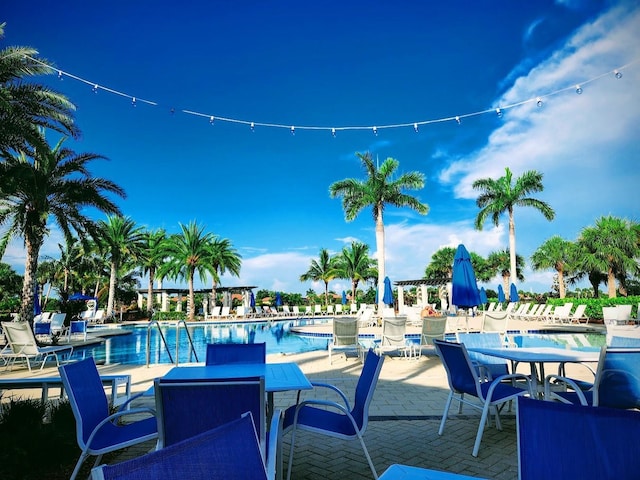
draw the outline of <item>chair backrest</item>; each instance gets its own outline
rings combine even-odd
[[[351,303],[350,308],[350,313],[356,313],[358,312],[358,308],[356,303]]]
[[[608,346],[615,347],[640,347],[640,338],[633,337],[612,336]]]
[[[496,307],[496,303],[494,302],[490,302],[487,309],[488,312],[494,311]]]
[[[618,315],[618,312],[617,307],[602,307],[603,317],[603,319],[604,323],[608,323],[612,321],[616,323]]]
[[[514,302],[509,302],[507,306],[506,307],[505,311],[508,313],[510,313],[515,307],[516,303]]]
[[[594,382],[593,405],[598,406],[626,409],[640,408],[640,347],[607,347],[602,349],[601,356]]]
[[[104,309],[100,309],[96,311],[94,316],[93,317],[93,322],[98,323],[103,323],[104,321],[105,310]]]
[[[640,442],[640,412],[542,401],[519,397],[517,408],[519,480],[536,480],[550,478],[574,478],[589,480],[638,478],[640,470],[640,457],[636,451]]]
[[[572,315],[573,320],[574,319],[579,319],[583,317],[586,309],[587,304],[579,304],[581,305],[577,305],[576,309]]]
[[[300,310],[298,305],[296,305],[292,307],[292,310],[293,314],[298,315],[300,315]]]
[[[456,335],[459,342],[470,348],[500,348],[505,346],[501,334],[497,332],[477,333],[466,333],[458,332]],[[506,374],[508,373],[508,366],[509,364],[507,360],[494,357],[471,351],[467,351],[469,358],[473,361],[483,365],[487,368],[493,377]]]
[[[92,470],[92,480],[138,480],[143,479],[166,480],[178,478],[194,480],[208,480],[214,478],[233,480],[247,479],[266,480],[267,475],[252,416],[249,414],[178,443],[128,461],[112,465],[104,465]]]
[[[18,353],[26,355],[38,355],[39,352],[34,334],[28,322],[24,321],[18,322],[2,322],[2,328],[8,344],[13,353]]]
[[[262,452],[265,452],[266,434],[266,412],[264,377],[248,377],[240,379],[232,379],[180,381],[167,380],[160,378],[154,381],[159,436],[158,443],[160,447],[171,445],[236,419],[245,412],[250,411],[255,419]]]
[[[362,326],[368,326],[368,325],[371,321],[374,312],[373,309],[368,309],[367,307],[357,318],[358,320]]]
[[[358,318],[350,317],[333,318],[333,346],[345,346],[356,345],[358,344],[359,324]]]
[[[221,309],[221,316],[228,317],[230,313],[230,307],[228,306],[223,306]]]
[[[509,316],[507,313],[500,313],[496,312],[490,313],[485,312],[483,317],[482,330],[484,332],[497,332],[503,335],[507,333],[507,327]]]
[[[66,317],[67,313],[54,313],[51,318],[51,333],[57,333],[62,331]]]
[[[326,312],[328,315],[332,315],[334,312],[334,306],[330,304],[331,305],[327,305]]]
[[[424,345],[431,345],[434,339],[439,339],[444,340],[444,337],[446,328],[447,316],[437,316],[433,317],[429,316],[422,317],[421,344]]]
[[[211,315],[212,317],[216,317],[220,315],[221,308],[222,307],[217,305],[213,307]]]
[[[406,327],[406,317],[390,317],[388,318],[383,318],[382,334],[381,339],[381,346],[404,346],[406,343],[405,339]]]
[[[335,307],[335,313],[337,314],[341,314],[343,312],[343,308],[342,304],[336,304]]]
[[[110,415],[108,400],[93,357],[89,357],[83,360],[60,366],[59,372],[76,421],[76,427],[77,441],[81,448],[85,447],[90,435],[96,426]]]
[[[631,315],[632,305],[617,305],[617,320],[620,321],[627,321],[631,319]]]
[[[70,335],[79,334],[86,334],[87,332],[87,325],[88,321],[86,320],[74,320],[76,321],[71,321],[69,331]]]
[[[236,307],[236,316],[240,317],[244,317],[245,315],[245,307],[243,306],[240,306]]]
[[[316,304],[314,307],[314,313],[318,313],[316,314],[322,313],[321,306],[322,305]]]
[[[35,336],[44,335],[51,335],[52,331],[51,322],[49,321],[37,321],[34,317],[33,329]]]
[[[312,307],[310,306],[305,306],[305,314],[311,314],[312,312]]]
[[[456,392],[469,394],[480,398],[484,398],[481,393],[477,374],[464,344],[439,340],[434,340],[433,342],[447,373],[448,381],[450,388]]]
[[[366,355],[362,371],[356,386],[354,404],[351,413],[362,434],[368,425],[368,411],[379,377],[384,360],[384,356],[380,356],[370,349]]]
[[[266,343],[250,343],[246,344],[232,343],[211,343],[207,344],[205,365],[211,365],[247,363],[251,364],[258,363],[266,363]]]

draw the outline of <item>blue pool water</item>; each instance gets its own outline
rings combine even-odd
[[[309,351],[327,349],[328,337],[317,336],[311,337],[297,335],[290,331],[292,327],[327,322],[328,319],[297,319],[284,321],[237,323],[199,323],[188,327],[195,347],[198,361],[204,362],[207,343],[266,343],[267,354],[280,353],[299,353]],[[97,362],[108,364],[116,363],[138,365],[146,365],[146,355],[148,326],[123,326],[122,328],[132,333],[125,335],[119,335],[108,338],[104,344],[89,346],[74,350],[74,357],[82,358],[88,356],[93,356]],[[171,363],[170,357],[162,343],[156,327],[150,330],[151,348],[150,363]],[[176,330],[174,325],[160,325],[174,361],[176,354]],[[179,362],[197,361],[195,357],[189,355],[188,341],[184,328],[180,328],[180,337]]]
[[[586,351],[597,351],[606,344],[606,335],[597,333],[586,333],[582,334],[570,333],[544,333],[539,334],[531,333],[529,334],[520,334],[510,335],[510,339],[519,347],[544,347],[568,349]]]

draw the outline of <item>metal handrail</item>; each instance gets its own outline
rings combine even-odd
[[[180,334],[181,326],[184,326],[187,336],[189,344],[189,353],[195,357],[195,361],[198,362],[198,356],[190,333],[185,320],[180,320],[175,324],[176,332],[176,347],[175,362],[165,337],[158,321],[156,320],[151,320],[147,327],[146,361],[146,366],[149,367],[150,363],[151,341],[151,328],[156,327],[168,356],[171,363],[179,364]]]

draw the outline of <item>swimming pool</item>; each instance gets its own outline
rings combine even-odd
[[[198,361],[205,361],[206,343],[266,343],[267,354],[282,353],[286,354],[327,349],[328,337],[317,336],[313,337],[301,336],[290,331],[292,327],[310,324],[327,323],[329,319],[301,319],[266,322],[232,323],[199,323],[189,326],[189,332],[195,347]],[[74,357],[81,358],[93,356],[97,363],[111,364],[115,363],[137,365],[145,365],[148,330],[147,326],[120,326],[131,333],[109,337],[103,344],[87,346],[74,350]],[[164,346],[156,328],[151,328],[150,333],[150,363],[172,363]],[[175,324],[161,324],[161,330],[167,342],[169,350],[174,361],[176,353],[176,332]],[[180,334],[179,363],[196,361],[195,357],[189,355],[188,340],[183,327]]]

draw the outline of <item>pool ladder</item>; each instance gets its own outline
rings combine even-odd
[[[184,327],[189,344],[189,352],[195,357],[195,361],[198,362],[198,357],[190,334],[185,320],[180,320],[175,324],[176,337],[175,342],[176,346],[175,361],[172,355],[164,334],[158,321],[156,320],[151,320],[147,327],[146,361],[146,365],[148,368],[150,364],[151,342],[151,332],[152,328],[156,327],[162,343],[172,364],[179,365],[180,335],[181,327]]]

